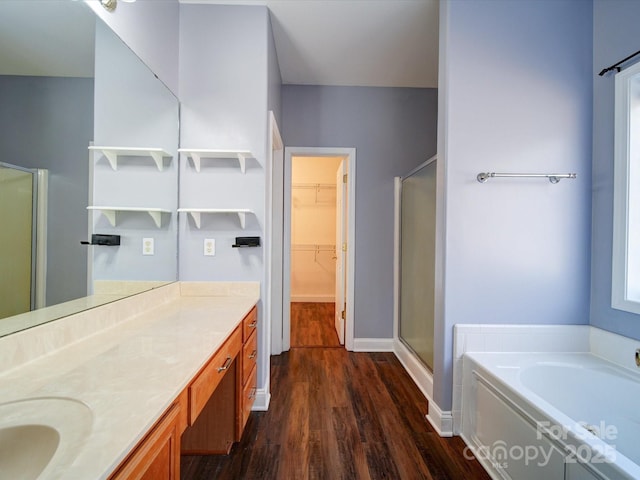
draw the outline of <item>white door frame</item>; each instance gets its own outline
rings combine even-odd
[[[282,255],[282,324],[275,327],[276,318],[272,316],[274,324],[272,331],[272,353],[277,354],[290,349],[290,300],[291,280],[290,276],[291,260],[291,173],[292,157],[296,156],[319,157],[341,157],[347,160],[348,169],[347,192],[348,209],[347,216],[347,289],[346,300],[347,304],[345,324],[345,349],[352,351],[354,347],[354,308],[355,264],[355,224],[356,148],[350,148],[284,147],[284,181],[282,186],[283,202],[282,244],[283,248]],[[273,189],[275,198],[277,191],[276,179],[274,178]],[[274,223],[274,232],[277,227]]]
[[[282,200],[283,163],[284,146],[274,113],[269,110],[268,115],[268,127],[266,177],[269,185],[266,189],[265,236],[264,242],[265,258],[263,314],[265,318],[263,334],[260,349],[260,357],[263,368],[264,387],[257,392],[254,409],[261,410],[267,410],[270,399],[270,356],[274,349],[273,336],[272,332],[277,331],[282,318],[282,299],[279,286],[282,281],[282,219],[283,213],[281,208]]]

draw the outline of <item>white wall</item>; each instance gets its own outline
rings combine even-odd
[[[93,206],[152,207],[170,210],[172,214],[162,214],[162,225],[158,228],[147,213],[116,213],[116,227],[112,226],[102,213],[93,212],[93,233],[121,235],[121,245],[117,247],[93,246],[93,280],[152,280],[175,281],[177,273],[177,193],[179,109],[177,99],[107,26],[98,21],[96,28],[96,69],[94,103],[94,145],[107,146],[162,148],[173,157],[171,161],[165,160],[162,171],[158,170],[151,157],[125,157],[119,159],[118,169],[114,171],[105,157],[99,153],[94,153],[93,176]],[[154,238],[155,255],[142,256],[142,238]]]
[[[178,91],[178,27],[180,11],[178,0],[167,0],[139,1],[134,3],[118,2],[116,10],[112,12],[105,10],[97,0],[85,0],[86,4],[141,58],[174,93]]]
[[[434,376],[434,400],[443,411],[451,408],[453,326],[458,323],[581,324],[588,323],[591,171],[592,3],[575,0],[498,2],[489,0],[467,1],[453,0],[441,3],[438,158],[439,237],[438,241],[439,275],[437,283]],[[476,181],[476,175],[481,171],[512,172],[577,172],[578,180],[563,180],[555,186],[546,180],[494,179],[483,185]]]
[[[269,58],[267,37],[269,33],[269,17],[266,7],[256,7],[182,4],[180,18],[180,55],[181,147],[188,148],[251,150],[256,159],[247,160],[246,174],[241,174],[237,160],[203,161],[201,172],[197,174],[190,160],[180,158],[180,207],[245,208],[254,211],[246,219],[246,228],[242,231],[237,215],[203,215],[200,229],[185,215],[180,216],[179,279],[189,281],[262,281],[262,299],[258,306],[261,323],[258,333],[260,346],[265,345],[265,313],[264,255],[268,248],[264,238],[265,222],[267,125]],[[261,348],[261,357],[258,363],[258,389],[263,388],[268,382],[268,350]],[[258,248],[231,248],[236,236],[261,236],[264,244]],[[214,238],[216,243],[216,256],[203,256],[204,238]]]
[[[640,2],[632,2],[624,0],[596,0],[594,4],[593,59],[593,103],[594,107],[593,128],[593,223],[592,229],[593,241],[592,248],[591,325],[640,340],[640,319],[638,315],[611,308],[612,246],[613,193],[614,117],[614,90],[615,76],[614,71],[600,78],[597,73],[640,49],[640,32],[637,21],[640,16]],[[627,66],[639,60],[636,56]]]

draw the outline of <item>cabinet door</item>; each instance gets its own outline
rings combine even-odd
[[[240,399],[239,414],[240,412],[239,421],[240,423],[237,438],[239,440],[249,417],[253,405],[255,401],[257,385],[257,369],[254,368],[247,382],[242,390],[242,395]]]
[[[178,425],[179,405],[174,404],[138,445],[110,479],[115,480],[180,480],[180,436],[178,432]]]

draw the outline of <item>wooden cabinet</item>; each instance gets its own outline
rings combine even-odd
[[[110,478],[112,480],[180,480],[180,448],[179,419],[180,407],[179,403],[174,403],[127,458]]]
[[[111,476],[109,480],[180,480],[180,453],[191,454],[225,454],[229,452],[234,442],[240,439],[255,399],[257,379],[257,311],[254,307],[176,399],[172,405]]]
[[[255,306],[246,316],[234,332],[196,377],[189,386],[189,425],[182,437],[182,454],[227,454],[235,441],[239,441],[241,437],[255,399],[257,382],[257,310]]]
[[[236,407],[238,393],[236,388],[237,378],[242,373],[238,366],[238,359],[242,346],[242,325],[239,325],[221,347],[204,367],[187,388],[188,392],[189,419],[188,426],[182,435],[182,454],[225,454],[229,452],[235,440],[236,433],[235,429]]]
[[[189,425],[193,426],[198,417],[218,385],[229,371],[231,367],[242,347],[242,335],[241,326],[238,326],[222,346],[199,373],[188,388],[189,394]]]
[[[243,345],[241,359],[241,366],[242,370],[241,381],[238,382],[238,389],[241,393],[238,397],[236,437],[236,441],[240,440],[253,405],[255,400],[257,384],[257,364],[256,364],[258,352],[257,341],[257,327],[258,323],[257,310],[255,306],[244,319],[242,323],[243,339]]]

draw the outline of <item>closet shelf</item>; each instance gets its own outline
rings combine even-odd
[[[196,171],[200,173],[201,167],[201,158],[222,159],[236,159],[239,161],[240,171],[244,174],[246,170],[246,158],[254,158],[253,154],[247,150],[232,150],[210,149],[201,149],[179,148],[177,152],[184,153],[187,157],[191,157]]]
[[[149,214],[158,228],[161,228],[162,213],[171,213],[171,210],[149,207],[127,207],[105,206],[88,206],[86,210],[99,211],[106,217],[110,224],[114,227],[116,226],[116,212],[143,212]]]
[[[249,209],[224,209],[202,208],[180,208],[176,211],[188,213],[192,218],[198,229],[201,228],[201,214],[237,214],[239,219],[241,228],[245,230],[246,220],[246,215],[255,213]]]
[[[129,147],[107,146],[90,146],[87,148],[91,151],[100,151],[107,158],[113,170],[117,170],[118,164],[118,156],[125,156],[151,157],[154,161],[159,171],[163,171],[163,158],[168,157],[172,158],[171,154],[160,148],[146,147]]]

